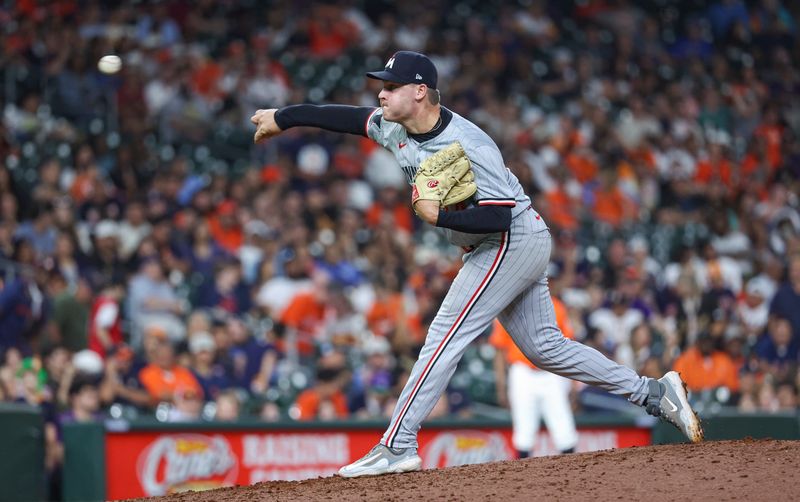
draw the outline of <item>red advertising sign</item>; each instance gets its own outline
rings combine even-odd
[[[187,490],[199,490],[277,480],[298,480],[332,475],[342,466],[362,456],[380,439],[381,430],[305,431],[208,431],[194,430],[190,432],[108,432],[106,437],[107,499],[115,499],[162,495]],[[514,459],[510,429],[460,429],[450,430],[429,428],[420,431],[419,440],[424,469]],[[648,428],[580,428],[578,451],[586,451],[651,444],[651,433]],[[541,431],[534,454],[538,456],[557,453],[547,433]]]

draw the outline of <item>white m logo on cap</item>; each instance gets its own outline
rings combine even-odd
[[[388,68],[393,68],[393,65],[395,61],[395,58],[393,57],[389,59],[385,66],[385,68],[390,69]]]

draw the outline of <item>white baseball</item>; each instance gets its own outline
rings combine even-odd
[[[122,65],[122,61],[120,57],[116,55],[106,55],[99,59],[97,66],[99,70],[103,73],[108,74],[112,74],[116,73],[121,69]]]

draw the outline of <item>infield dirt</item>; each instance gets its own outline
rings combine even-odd
[[[673,500],[800,500],[800,482],[795,478],[800,470],[800,441],[754,440],[747,439],[736,441],[710,441],[702,443],[638,447],[450,468],[358,479],[324,478],[295,482],[268,482],[247,486],[220,489],[203,492],[186,492],[147,500],[162,502],[193,501],[247,501],[258,500],[281,501],[329,500],[339,502],[349,500],[384,501],[439,500],[557,500],[561,501],[612,500],[643,500],[650,501]]]

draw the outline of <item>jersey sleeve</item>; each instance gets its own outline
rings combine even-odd
[[[383,120],[381,108],[376,108],[367,119],[365,127],[366,129],[366,135],[377,143],[384,147],[388,147],[390,144],[397,143],[404,141],[407,136],[407,134],[400,124]]]
[[[274,118],[277,125],[283,130],[293,127],[302,126],[316,127],[330,131],[347,133],[366,136],[365,125],[368,121],[368,117],[374,113],[374,108],[334,104],[324,105],[299,104],[286,106],[276,111]]]
[[[504,164],[500,151],[494,145],[484,145],[477,148],[465,150],[470,160],[478,189],[474,197],[479,206],[492,205],[513,207],[516,205],[515,198],[515,193],[509,181],[509,173]]]

